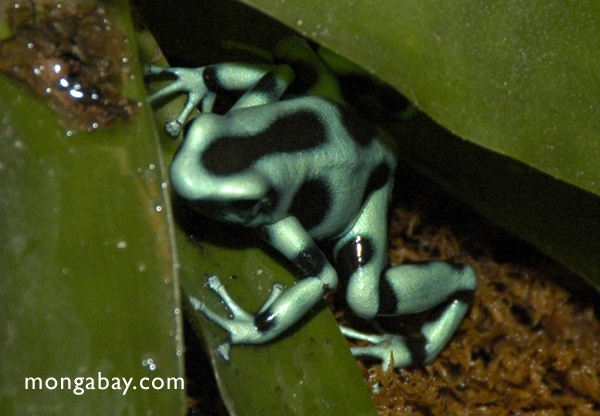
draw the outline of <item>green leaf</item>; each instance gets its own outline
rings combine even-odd
[[[171,216],[165,188],[165,173],[149,106],[142,107],[132,123],[117,122],[105,130],[69,135],[50,107],[4,76],[0,76],[0,338],[0,415],[93,415],[184,414],[184,389],[166,388],[170,378],[183,378],[181,319],[179,300],[179,283],[175,274]],[[133,33],[127,2],[119,1],[111,8],[130,39]],[[137,71],[125,94],[130,98],[141,99],[146,95],[141,76]],[[133,379],[128,391],[114,389],[116,377]],[[42,386],[26,388],[26,377],[40,377]],[[84,377],[83,393],[76,389],[76,377]],[[150,390],[144,390],[140,384],[145,376]],[[71,385],[60,386],[69,377]]]
[[[337,1],[297,0],[282,2],[274,0],[248,0],[244,2],[260,9],[371,71],[397,88],[443,126],[460,136],[535,167],[553,176],[600,195],[600,172],[595,161],[600,160],[597,108],[600,88],[597,78],[600,56],[597,52],[600,40],[600,6],[594,1],[571,2],[469,1],[439,3],[415,0],[341,3]]]
[[[275,413],[279,415],[377,415],[355,360],[351,354],[346,339],[341,335],[330,309],[322,301],[285,334],[269,344],[253,346],[233,346],[230,352],[230,362],[225,362],[216,352],[217,346],[225,341],[226,333],[215,325],[209,323],[196,312],[189,313],[195,324],[201,328],[204,341],[209,351],[221,393],[231,415],[262,415]],[[289,287],[295,280],[287,263],[281,263],[281,256],[267,247],[249,230],[200,220],[194,227],[205,236],[192,240],[181,233],[178,239],[182,268],[181,273],[184,292],[193,295],[205,302],[215,311],[225,316],[229,313],[217,296],[202,285],[204,277],[217,273],[233,298],[248,311],[255,312],[267,300],[274,282]]]
[[[247,2],[366,68],[404,93],[423,110],[450,131],[493,152],[478,147],[450,134],[422,115],[397,130],[403,159],[425,171],[491,219],[569,265],[600,287],[600,253],[597,249],[600,171],[597,167],[599,152],[595,106],[599,95],[596,80],[599,6],[592,2],[462,2],[448,3],[413,1],[352,2],[297,0],[255,0]],[[209,46],[222,40],[242,40],[269,50],[287,30],[271,25],[264,17],[229,2],[183,2],[175,5],[143,1],[163,47],[179,58],[203,64],[236,59],[229,51],[216,51]],[[237,18],[231,18],[231,9],[236,9]],[[177,24],[165,23],[172,18]],[[519,163],[499,154],[515,158]]]
[[[422,117],[401,131],[399,137],[403,159],[425,171],[495,222],[568,265],[600,288],[600,252],[596,249],[600,226],[597,213],[600,206],[600,122],[598,116],[600,85],[598,80],[600,29],[600,5],[594,1],[566,2],[479,1],[437,2],[415,0],[366,2],[342,2],[329,0],[243,0],[364,67],[402,92],[444,128],[493,152],[470,145],[438,129]],[[523,163],[519,164],[497,154],[507,156]]]

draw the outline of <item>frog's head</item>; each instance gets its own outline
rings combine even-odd
[[[191,127],[187,128],[184,140],[174,158],[170,168],[170,181],[175,192],[184,199],[190,202],[193,207],[207,216],[218,219],[253,226],[260,225],[270,222],[271,214],[277,205],[278,195],[267,178],[251,166],[241,171],[228,174],[219,173],[207,168],[203,162],[203,154],[213,141],[220,139],[211,129],[211,125],[205,121],[198,123],[197,119],[191,122]]]

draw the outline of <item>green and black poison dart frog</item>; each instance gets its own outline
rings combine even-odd
[[[232,315],[231,319],[218,315],[197,298],[189,297],[193,307],[225,330],[230,335],[218,349],[222,357],[228,361],[231,344],[261,344],[276,338],[294,324],[343,278],[347,280],[347,303],[356,314],[366,319],[415,313],[441,305],[441,311],[425,323],[417,339],[390,334],[368,335],[342,326],[341,331],[348,337],[368,341],[373,345],[352,349],[353,354],[380,358],[387,369],[393,356],[394,367],[430,362],[447,343],[468,310],[470,298],[477,285],[474,271],[466,265],[455,266],[442,262],[387,267],[387,215],[396,163],[394,152],[383,132],[345,106],[336,80],[323,60],[301,39],[290,39],[278,47],[277,58],[284,64],[270,65],[224,63],[193,69],[146,66],[146,74],[176,76],[176,81],[150,95],[151,102],[182,92],[189,96],[184,111],[165,127],[170,135],[177,136],[192,110],[201,103],[202,113],[186,125],[183,142],[170,167],[170,180],[175,192],[207,216],[255,228],[261,236],[293,263],[301,273],[300,279],[288,289],[275,285],[269,298],[255,315],[247,313],[228,294],[216,275],[209,277],[205,283],[222,298]],[[212,111],[218,95],[226,91],[239,91],[242,95],[224,115]],[[318,240],[333,240],[335,269],[316,244]],[[294,86],[295,74],[300,78],[308,71],[310,75]]]

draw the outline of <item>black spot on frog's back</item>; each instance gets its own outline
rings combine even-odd
[[[263,131],[254,135],[238,135],[226,136],[219,138],[209,145],[201,156],[201,163],[208,170],[217,175],[228,175],[241,172],[248,168],[256,161],[265,156],[277,153],[288,153],[311,149],[323,144],[326,140],[326,131],[316,115],[308,111],[298,111],[298,112],[280,117]]]
[[[310,180],[303,183],[294,196],[292,203],[289,210],[290,214],[297,218],[307,231],[321,224],[330,208],[331,202],[331,195],[328,187],[323,181],[317,180]]]
[[[393,88],[381,82],[376,82],[372,77],[361,74],[350,73],[337,76],[341,91],[345,101],[354,108],[369,121],[375,123],[387,122],[397,120],[399,116],[409,108],[410,104],[409,100]]]
[[[375,125],[359,116],[354,112],[348,109],[342,109],[341,114],[341,120],[344,127],[357,144],[363,147],[368,147],[378,135],[379,131]]]
[[[363,195],[362,199],[363,203],[367,200],[372,193],[382,188],[389,183],[392,172],[392,169],[387,162],[382,162],[373,169],[370,174]]]
[[[295,78],[293,82],[286,91],[286,96],[299,97],[306,94],[314,87],[317,82],[319,74],[314,65],[302,59],[293,60],[292,58],[284,61],[294,69]]]

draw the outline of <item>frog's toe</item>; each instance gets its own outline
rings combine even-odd
[[[204,307],[204,303],[198,299],[192,296],[189,296],[188,298],[192,307],[194,310],[201,311]]]
[[[219,291],[218,290],[222,285],[218,276],[215,275],[211,275],[213,276],[206,277],[204,283],[205,286],[215,291]]]
[[[177,137],[181,131],[182,127],[182,124],[177,120],[171,120],[171,121],[165,124],[165,130],[169,136],[173,137]]]
[[[228,341],[219,345],[216,350],[217,354],[225,361],[228,362],[229,360],[229,355],[231,347],[231,345]]]
[[[230,332],[230,320],[216,313],[211,309],[202,301],[192,296],[189,296],[190,303],[195,311],[202,313],[206,318],[220,326],[227,331]]]
[[[165,69],[167,68],[156,65],[148,64],[144,64],[142,67],[142,72],[144,76],[155,75],[159,75],[163,73]]]
[[[353,338],[365,340],[370,342],[379,341],[372,346],[356,347],[351,348],[353,356],[365,356],[375,358],[381,360],[383,368],[387,371],[392,366],[396,368],[408,366],[415,363],[413,352],[410,347],[410,341],[405,337],[397,335],[386,334],[381,336],[375,335],[369,337],[370,339],[349,336]]]

